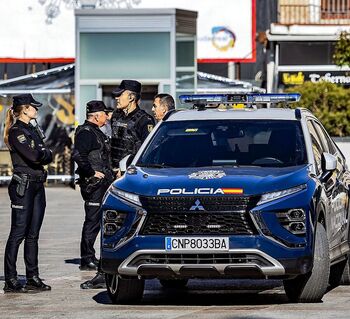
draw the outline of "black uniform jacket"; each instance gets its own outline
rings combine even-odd
[[[52,153],[46,146],[35,129],[31,124],[27,124],[19,120],[17,120],[15,124],[9,129],[9,138],[10,152],[14,170],[14,173],[25,174],[36,176],[44,174],[44,169],[43,165],[49,164],[52,160]]]

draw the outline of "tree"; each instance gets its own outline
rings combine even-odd
[[[340,33],[340,36],[335,46],[335,51],[333,55],[333,61],[336,65],[341,66],[350,66],[350,33],[344,31]]]
[[[309,82],[305,82],[304,84],[286,89],[286,92],[296,92],[301,94],[301,100],[297,103],[290,104],[293,107],[303,107],[309,109],[322,123],[331,136],[350,136],[350,90],[336,84],[325,82],[319,82],[315,83]]]

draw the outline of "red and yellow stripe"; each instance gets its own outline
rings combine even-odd
[[[243,189],[241,188],[222,188],[223,193],[226,194],[243,194]]]

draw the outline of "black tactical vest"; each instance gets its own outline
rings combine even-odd
[[[135,155],[139,149],[141,147],[142,143],[141,139],[136,132],[136,128],[140,119],[144,117],[146,113],[140,109],[130,116],[126,117],[121,113],[114,113],[111,120],[112,133],[111,144],[112,163],[113,167],[119,167],[119,161],[129,154]]]
[[[93,170],[102,172],[106,175],[112,175],[112,169],[110,155],[110,140],[103,132],[96,128],[84,124],[77,127],[75,135],[76,137],[81,131],[86,130],[92,132],[96,137],[97,141],[99,145],[99,149],[92,150],[88,155],[88,160]]]

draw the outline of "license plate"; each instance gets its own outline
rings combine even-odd
[[[167,251],[214,251],[212,250],[219,251],[229,251],[229,237],[165,237],[165,246]]]

